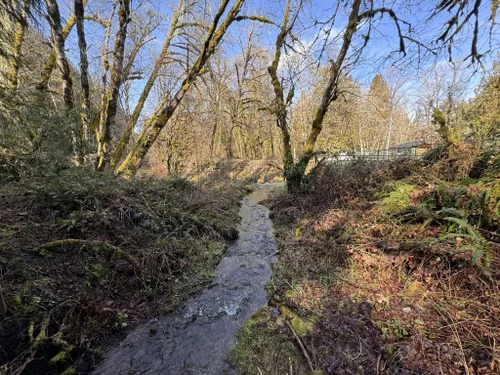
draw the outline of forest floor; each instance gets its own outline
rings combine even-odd
[[[269,203],[275,227],[279,254],[273,269],[273,278],[268,288],[270,306],[259,310],[238,333],[239,342],[228,358],[241,374],[440,374],[498,374],[500,355],[500,183],[497,158],[478,176],[453,179],[464,171],[447,159],[430,166],[415,162],[386,165],[355,164],[348,167],[325,167],[318,173],[311,192],[299,195],[284,193],[275,196]],[[497,165],[493,173],[487,172],[492,164]]]
[[[227,243],[237,236],[239,202],[244,193],[243,182],[234,182],[230,179],[206,180],[194,184],[182,179],[128,182],[110,175],[78,169],[66,169],[58,174],[27,178],[0,185],[0,294],[0,374],[60,374],[87,373],[99,356],[102,345],[116,339],[141,321],[173,311],[189,296],[203,289],[212,278],[214,269],[224,253]]]

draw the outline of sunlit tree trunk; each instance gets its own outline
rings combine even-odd
[[[127,26],[130,20],[130,0],[120,0],[118,14],[119,23],[114,45],[114,54],[113,65],[111,70],[109,87],[104,105],[101,109],[101,114],[98,132],[98,151],[97,170],[104,170],[109,162],[109,144],[111,136],[111,130],[114,126],[119,102],[119,92],[123,76],[123,69],[125,42],[127,34]]]
[[[359,18],[359,13],[361,0],[354,0],[352,4],[348,24],[344,34],[342,46],[336,60],[331,63],[330,71],[330,75],[327,86],[323,93],[320,105],[316,112],[303,152],[303,155],[300,161],[301,165],[299,169],[303,170],[302,175],[305,171],[307,164],[313,155],[314,147],[318,137],[322,130],[322,126],[324,118],[328,110],[329,105],[338,98],[338,84],[342,67],[348,51],[351,45],[352,39],[357,29]]]
[[[212,129],[210,147],[210,159],[214,158],[213,157],[215,146],[215,142],[218,128],[220,119],[221,109],[221,105],[219,97],[219,95],[217,95],[216,100],[216,109],[215,113],[214,124]]]
[[[296,190],[296,186],[294,186],[295,179],[293,178],[294,168],[294,160],[290,134],[288,124],[287,103],[289,103],[293,97],[293,89],[291,89],[287,96],[287,100],[285,100],[285,95],[283,87],[278,75],[278,68],[281,57],[281,53],[282,49],[285,44],[286,38],[291,32],[293,27],[294,21],[290,22],[291,4],[291,0],[287,0],[286,6],[282,23],[276,40],[274,57],[272,62],[268,69],[275,95],[275,106],[274,110],[276,117],[276,123],[281,132],[282,145],[283,149],[283,166],[284,176],[287,181],[288,188],[292,190]]]
[[[81,85],[83,93],[83,97],[81,113],[82,129],[81,139],[82,145],[81,150],[83,155],[84,163],[88,164],[89,160],[90,146],[89,122],[90,114],[90,89],[88,75],[88,67],[87,46],[85,37],[84,22],[84,0],[75,0],[74,3],[75,15],[78,38],[78,42],[80,54],[80,71]]]
[[[44,90],[48,88],[48,84],[52,75],[53,70],[56,65],[56,53],[54,48],[52,48],[51,51],[45,60],[41,75],[40,81],[36,85],[37,89]],[[61,33],[64,40],[65,41],[75,24],[76,20],[75,15],[71,15],[67,20],[66,23],[62,29]],[[83,6],[85,6],[88,0],[82,0]]]
[[[181,12],[180,11],[183,7],[183,1],[181,1],[177,10],[173,16],[169,32],[165,41],[161,52],[156,61],[152,71],[148,79],[131,116],[127,123],[125,130],[117,144],[111,156],[110,167],[114,170],[122,158],[125,149],[130,140],[133,131],[137,124],[138,120],[155,82],[161,69],[165,64],[172,40],[177,29]]]
[[[19,75],[22,47],[25,35],[26,30],[28,25],[28,15],[31,3],[31,0],[23,0],[21,7],[21,11],[16,21],[14,31],[12,46],[12,56],[10,57],[9,68],[9,72],[7,76],[8,82],[10,87],[14,89],[18,87],[19,83]]]
[[[63,100],[68,117],[74,107],[73,84],[71,76],[70,68],[64,49],[65,40],[62,32],[61,23],[61,19],[58,5],[56,0],[46,0],[46,5],[48,16],[48,20],[51,28],[53,47],[55,54],[57,65],[60,72],[62,82]],[[77,164],[82,164],[81,155],[77,133],[74,125],[71,125],[72,142],[74,162]]]
[[[338,98],[338,85],[343,64],[352,41],[353,36],[357,29],[358,23],[360,18],[359,13],[361,0],[354,0],[352,4],[348,24],[344,33],[342,45],[336,59],[331,63],[328,82],[322,96],[321,101],[313,119],[309,134],[300,158],[297,162],[293,163],[293,156],[290,144],[290,137],[289,132],[282,129],[282,135],[284,150],[284,160],[285,176],[287,180],[287,186],[289,190],[294,191],[300,190],[305,174],[308,163],[314,155],[314,148],[317,140],[322,130],[323,121],[328,110],[330,104]],[[278,113],[278,122],[282,121],[283,114]],[[272,86],[276,86],[275,81]]]
[[[101,83],[99,112],[99,116],[97,120],[91,126],[91,132],[95,133],[97,144],[99,149],[100,143],[100,137],[99,124],[102,123],[104,114],[103,108],[105,108],[107,96],[108,80],[108,76],[110,67],[109,58],[110,53],[109,49],[109,45],[111,34],[112,21],[115,15],[118,0],[115,0],[112,5],[108,18],[104,25],[105,29],[104,39],[103,46],[101,54],[102,58],[101,64],[100,64],[103,69],[101,77]]]
[[[393,119],[393,112],[392,103],[391,105],[388,122],[387,136],[386,139],[385,150],[388,152],[391,142],[392,131]]]
[[[213,55],[230,25],[234,22],[244,3],[244,0],[236,0],[219,27],[218,26],[219,22],[223,16],[229,3],[229,0],[223,0],[208,30],[206,39],[199,53],[197,60],[189,70],[186,77],[183,81],[181,86],[171,100],[168,100],[150,121],[148,121],[126,158],[117,170],[117,173],[130,177],[136,173],[148,151],[156,140],[161,131],[171,118],[191,86],[201,72],[209,58]]]

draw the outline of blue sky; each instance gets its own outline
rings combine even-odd
[[[393,20],[385,15],[371,31],[371,39],[360,60],[354,69],[349,72],[358,82],[367,87],[375,74],[386,72],[394,63],[403,68],[410,84],[417,78],[419,73],[425,72],[429,65],[436,63],[446,66],[447,54],[441,54],[437,56],[417,54],[417,45],[407,42],[408,56],[404,59],[399,59],[402,55],[395,53],[390,60],[386,57],[397,49],[399,40]],[[384,6],[394,8],[399,18],[413,24],[412,37],[427,43],[435,38],[448,16],[446,12],[430,23],[426,21],[430,15],[434,1],[424,0],[415,5],[414,0],[411,7],[405,6],[403,2],[386,2]],[[312,27],[315,20],[326,21],[333,13],[336,2],[329,0],[313,0],[306,3],[305,9],[295,33],[305,46],[310,46],[313,40],[324,40],[324,31],[320,26]],[[284,0],[247,0],[242,14],[251,14],[264,15],[277,22],[281,21],[284,4]],[[104,37],[104,30],[94,23],[86,22],[86,30],[88,37],[90,56],[97,56]],[[241,50],[231,43],[243,34],[243,29],[248,27],[248,22],[240,22],[232,25],[223,47],[225,55],[230,58]],[[329,40],[332,44],[331,50],[335,51],[335,36],[339,41],[346,23],[349,10],[341,6]],[[481,50],[486,50],[489,10],[486,1],[480,16],[481,28],[482,32],[479,37]],[[272,26],[266,26],[261,29],[261,43],[272,51],[277,29]],[[75,29],[68,39],[67,45],[68,55],[76,67],[79,60]],[[453,57],[459,60],[470,53],[470,36],[453,50]],[[148,47],[159,49],[163,43],[165,30],[168,29],[168,21],[154,33],[155,39]],[[101,12],[108,9],[111,1],[89,0],[88,11]],[[164,1],[152,1],[152,6],[160,11],[168,18],[172,9]],[[61,12],[66,18],[71,10],[72,1],[64,0],[68,3],[61,2]],[[473,87],[479,82],[480,74],[472,75],[471,68],[470,89],[470,97]],[[215,11],[218,5],[217,0],[205,0],[205,4]],[[138,92],[143,82],[139,81],[134,84]],[[365,32],[367,24],[360,29],[359,36]],[[470,28],[464,27],[464,34],[471,34]],[[490,60],[484,59],[486,69],[490,64]],[[95,58],[92,62],[96,68],[98,62]],[[141,60],[146,61],[148,50]],[[133,4],[138,4],[138,0],[133,0]],[[402,22],[401,27],[407,28]],[[414,90],[419,90],[417,85]]]

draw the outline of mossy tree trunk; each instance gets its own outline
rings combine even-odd
[[[291,0],[287,0],[284,14],[280,30],[276,39],[274,56],[271,64],[268,68],[268,72],[270,76],[275,96],[275,101],[273,111],[276,116],[276,123],[281,132],[282,143],[283,147],[283,166],[284,176],[287,182],[287,186],[289,190],[296,190],[299,188],[295,185],[294,170],[294,162],[292,145],[288,122],[288,106],[292,101],[294,94],[293,86],[289,91],[285,101],[285,94],[283,84],[278,75],[278,69],[282,50],[285,45],[287,36],[291,34],[294,24],[298,16],[300,8],[295,15],[290,21],[291,9]]]
[[[156,140],[161,131],[172,117],[182,100],[193,83],[202,71],[209,58],[213,55],[230,25],[234,22],[243,5],[245,0],[236,0],[219,27],[218,25],[229,4],[229,0],[222,0],[218,10],[208,30],[206,38],[195,62],[188,72],[176,94],[169,100],[163,99],[164,104],[146,123],[141,133],[127,156],[115,172],[130,177],[136,173],[148,151]]]
[[[56,65],[56,53],[54,48],[52,48],[51,51],[45,60],[43,68],[41,74],[40,81],[37,83],[36,88],[41,90],[45,90],[48,88],[48,84],[52,75],[53,70]],[[67,20],[66,23],[62,29],[61,33],[64,40],[65,41],[70,33],[75,24],[76,20],[75,15],[71,15]],[[89,0],[82,0],[84,8]]]
[[[184,1],[181,0],[177,9],[174,13],[171,23],[169,32],[164,43],[161,51],[149,76],[132,114],[127,122],[126,127],[111,156],[110,167],[114,170],[121,160],[125,149],[130,140],[133,131],[137,124],[138,120],[160,71],[162,67],[166,64],[170,48],[171,43],[177,29]]]
[[[85,37],[84,22],[84,0],[75,0],[74,3],[75,15],[79,49],[80,55],[80,74],[83,97],[81,113],[82,128],[81,141],[82,145],[81,150],[85,164],[89,164],[90,142],[89,124],[90,120],[90,89],[88,75],[88,68],[87,45]]]
[[[73,84],[70,71],[70,67],[64,50],[65,39],[62,33],[61,20],[58,4],[56,0],[46,0],[47,13],[52,35],[53,48],[55,52],[56,61],[61,75],[63,96],[65,106],[68,111],[72,110],[74,106],[73,88]]]
[[[18,87],[19,83],[19,75],[22,47],[26,30],[28,25],[28,16],[31,4],[31,0],[24,0],[21,7],[21,11],[17,18],[15,25],[12,46],[12,54],[10,58],[9,67],[9,72],[7,76],[8,83],[10,88],[14,89]]]
[[[48,16],[48,20],[51,28],[53,47],[55,54],[57,65],[61,75],[62,85],[63,99],[67,115],[69,117],[74,107],[73,82],[71,76],[70,67],[64,49],[65,39],[62,33],[61,19],[57,0],[46,0],[46,5]],[[81,165],[82,161],[79,138],[75,126],[71,124],[72,145],[74,162]]]
[[[282,87],[276,73],[280,54],[278,50],[285,44],[283,33],[287,31],[282,24],[282,30],[277,39],[276,46],[275,58],[269,70],[276,96],[277,108],[276,112],[278,125],[282,132],[284,152],[284,168],[288,190],[295,191],[301,190],[308,164],[315,154],[314,150],[317,139],[321,133],[325,116],[331,103],[338,99],[339,93],[339,81],[343,73],[345,61],[352,44],[353,38],[358,30],[359,25],[367,19],[371,19],[378,15],[388,15],[396,25],[399,38],[399,52],[405,53],[404,37],[401,32],[399,20],[393,10],[385,7],[359,12],[363,0],[353,0],[350,6],[350,11],[347,25],[345,29],[340,49],[336,58],[330,64],[328,81],[322,95],[321,101],[313,119],[306,143],[299,159],[294,162],[290,140],[290,135],[286,123],[286,105],[283,100],[284,96]],[[361,53],[369,40],[369,35],[364,35],[365,42],[357,53]],[[286,11],[285,13],[284,26],[286,19]],[[372,29],[368,27],[368,33]]]
[[[351,46],[352,40],[360,21],[360,10],[361,0],[354,0],[352,3],[348,23],[344,33],[342,45],[335,61],[332,60],[329,71],[329,77],[327,85],[323,92],[320,104],[315,114],[307,140],[300,159],[294,164],[291,184],[296,188],[300,187],[305,176],[306,169],[311,159],[314,155],[314,148],[317,140],[322,130],[323,121],[331,103],[337,99],[339,94],[338,90],[339,80],[341,76],[343,65],[348,52]]]
[[[109,46],[111,35],[111,30],[113,18],[114,18],[117,6],[117,0],[115,0],[112,5],[107,21],[103,24],[105,31],[103,46],[101,53],[102,59],[101,64],[103,71],[101,78],[100,106],[99,113],[99,117],[94,120],[91,124],[91,132],[95,133],[97,144],[99,145],[100,134],[99,131],[99,125],[102,121],[102,118],[104,115],[102,108],[104,108],[106,104],[107,95],[108,79],[109,70],[110,66],[109,59],[110,52],[109,50]]]
[[[119,24],[115,39],[113,65],[111,70],[109,87],[107,93],[104,104],[101,109],[100,123],[98,129],[98,151],[97,170],[104,170],[107,166],[109,162],[109,144],[111,136],[111,129],[114,128],[116,114],[118,108],[119,92],[123,79],[123,69],[125,42],[127,34],[127,26],[130,20],[130,0],[119,0],[118,20]]]

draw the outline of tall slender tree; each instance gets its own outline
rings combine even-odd
[[[48,85],[54,69],[57,64],[56,58],[57,59],[55,47],[53,47],[44,62],[43,68],[41,74],[40,81],[36,84],[37,89],[44,90],[48,89]],[[64,41],[66,40],[71,31],[75,24],[76,20],[74,13],[67,20],[64,26],[61,31],[61,35]],[[82,0],[83,6],[84,8],[89,0]]]
[[[124,54],[125,46],[125,42],[127,34],[127,26],[130,20],[130,0],[119,0],[118,18],[119,22],[118,28],[115,39],[113,65],[111,70],[109,87],[101,112],[98,130],[98,151],[97,170],[104,170],[107,166],[109,162],[109,158],[111,134],[111,130],[115,124],[115,119],[119,103],[119,93],[120,87],[123,81]]]
[[[243,5],[245,0],[236,0],[230,9],[226,12],[231,0],[222,0],[218,9],[208,29],[205,40],[199,52],[196,60],[187,73],[180,87],[172,98],[162,104],[155,113],[146,123],[141,133],[126,158],[117,169],[117,173],[122,174],[128,177],[134,175],[140,166],[149,150],[157,138],[161,131],[172,117],[188,91],[197,78],[202,72],[208,60],[215,52],[230,25],[235,21]]]
[[[10,88],[17,88],[19,84],[19,74],[21,59],[22,47],[25,35],[28,25],[28,16],[32,0],[23,0],[21,3],[21,8],[19,13],[16,18],[12,46],[12,53],[10,56],[9,70],[7,77]]]
[[[184,8],[183,4],[185,0],[181,0],[177,8],[173,13],[169,31],[164,43],[161,51],[148,78],[131,116],[127,122],[125,129],[116,146],[111,156],[111,168],[114,170],[122,158],[124,150],[129,142],[143,109],[160,71],[163,66],[168,63],[168,56],[172,41],[179,26],[179,21],[181,12]]]
[[[328,72],[328,79],[319,104],[312,121],[309,133],[300,157],[294,163],[287,149],[291,150],[290,141],[290,134],[286,127],[282,134],[285,151],[285,176],[287,180],[287,187],[294,192],[300,190],[303,182],[308,164],[315,154],[315,148],[316,142],[323,129],[323,121],[331,103],[337,100],[341,92],[339,85],[341,77],[345,75],[346,63],[356,35],[360,30],[360,25],[365,22],[367,26],[361,46],[352,54],[353,61],[357,60],[369,41],[372,28],[372,21],[377,17],[388,16],[395,24],[399,40],[399,52],[405,55],[405,37],[402,32],[401,21],[393,10],[384,6],[376,8],[372,1],[367,6],[367,10],[362,11],[363,0],[353,0],[345,3],[349,6],[348,23],[344,30],[341,44],[335,58],[330,60]],[[277,37],[276,49],[285,46],[280,41],[281,33]],[[334,27],[335,15],[331,22],[331,28]],[[273,77],[273,86],[276,86],[276,79]],[[277,115],[283,116],[282,112]]]
[[[82,124],[81,133],[81,142],[82,144],[81,151],[84,157],[84,162],[88,165],[88,158],[90,151],[90,108],[91,104],[90,99],[90,88],[88,74],[88,68],[87,45],[85,36],[84,21],[84,0],[74,0],[74,7],[77,31],[80,56],[80,76],[83,95],[81,114],[81,120]]]

